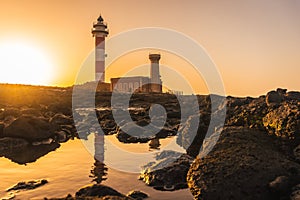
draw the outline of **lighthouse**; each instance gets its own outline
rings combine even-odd
[[[159,66],[159,61],[161,57],[160,54],[149,54],[149,58],[151,62],[151,67],[150,72],[151,70],[150,78],[151,82],[150,87],[150,91],[153,92],[158,93],[162,93],[162,82],[160,77]]]
[[[97,20],[97,21],[93,23],[92,33],[95,38],[95,80],[101,82],[105,82],[105,38],[108,34],[107,24],[104,21],[101,15],[100,15]]]

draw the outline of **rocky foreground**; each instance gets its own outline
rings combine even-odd
[[[79,137],[83,139],[96,130],[99,123],[105,135],[115,135],[119,141],[125,143],[152,142],[160,139],[177,135],[177,144],[186,149],[186,154],[176,157],[176,152],[164,152],[157,156],[157,165],[167,159],[173,161],[166,167],[156,170],[150,163],[142,172],[140,178],[148,185],[160,190],[166,190],[170,191],[189,187],[195,199],[289,199],[293,200],[300,199],[300,92],[288,92],[283,89],[277,89],[257,98],[246,97],[242,98],[226,97],[226,115],[225,124],[220,137],[212,151],[205,158],[198,155],[208,129],[212,115],[218,115],[218,110],[211,111],[211,96],[197,96],[197,106],[191,100],[192,96],[183,96],[179,102],[175,95],[167,94],[134,94],[130,101],[130,107],[140,108],[130,110],[131,117],[135,123],[125,122],[117,125],[113,118],[110,106],[111,93],[96,93],[96,108],[103,108],[96,110],[96,119],[90,114],[72,110],[72,88],[33,87],[29,86],[1,85],[0,102],[0,155],[20,164],[24,164],[34,161],[59,147],[61,143]],[[118,192],[99,183],[79,190],[74,197],[70,196],[61,199],[132,199],[133,197],[115,193],[103,193],[103,191]],[[150,124],[149,109],[152,103],[159,103],[167,110],[167,120],[163,128],[155,135],[147,135],[144,126]],[[199,113],[192,115],[187,115],[191,111],[179,108],[182,103],[188,108],[199,108]],[[81,96],[73,96],[82,101],[82,108],[88,108],[88,100]],[[133,130],[137,136],[128,135],[125,130]],[[198,125],[197,131],[191,132],[191,127]],[[124,111],[120,110],[118,116],[125,116]],[[180,126],[180,120],[184,120],[184,126]],[[119,99],[126,98],[120,94]],[[137,130],[135,124],[141,125]],[[218,128],[218,124],[213,124]]]

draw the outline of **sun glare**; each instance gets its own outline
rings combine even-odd
[[[9,83],[26,84],[41,85],[45,85],[49,84],[52,74],[52,64],[44,53],[39,49],[34,46],[29,44],[13,43],[0,43],[0,83]]]

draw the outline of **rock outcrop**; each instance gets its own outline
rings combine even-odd
[[[96,184],[88,186],[81,188],[77,193],[76,191],[76,196],[77,198],[86,197],[100,197],[111,196],[124,197],[124,195],[113,189],[107,186],[106,186],[99,184]]]
[[[148,194],[145,193],[141,191],[136,191],[136,190],[134,191],[130,191],[126,196],[130,197],[137,200],[141,200],[149,197]]]
[[[1,155],[5,154],[5,152],[11,152],[15,150],[21,149],[27,147],[29,143],[26,140],[18,138],[12,138],[7,137],[3,138],[0,138],[0,155]]]
[[[42,180],[36,180],[25,182],[20,182],[15,185],[12,187],[8,189],[7,188],[7,192],[12,191],[27,190],[31,190],[39,187],[44,185],[48,183],[49,182],[45,179],[40,179]]]
[[[140,179],[144,181],[147,185],[151,186],[157,190],[170,191],[187,188],[186,176],[193,158],[187,155],[176,152],[170,151],[164,151],[156,156],[156,162],[152,162],[143,167],[140,177]]]
[[[4,128],[4,134],[3,132],[4,137],[22,138],[32,142],[33,141],[37,141],[45,139],[47,139],[54,136],[54,133],[53,128],[50,123],[46,119],[32,116],[21,116],[14,121],[8,126]]]
[[[292,185],[295,185],[300,179],[300,164],[292,160],[280,150],[279,146],[280,140],[276,138],[259,131],[240,127],[228,127],[223,131],[219,140],[212,152],[207,156],[203,158],[197,158],[193,163],[189,171],[187,179],[189,187],[195,198],[208,200],[213,199],[279,199],[280,195],[283,198],[288,196]],[[286,178],[275,179],[280,176],[284,176]],[[284,192],[279,191],[283,188]],[[270,185],[273,190],[268,187]]]
[[[272,134],[277,136],[280,137],[291,139],[295,139],[300,141],[300,104],[297,103],[299,102],[288,101],[290,102],[285,102],[277,106],[279,107],[272,109],[268,110],[270,111],[263,117],[263,124],[269,134]]]
[[[43,198],[46,200],[141,200],[149,197],[148,196],[147,194],[141,191],[131,191],[126,195],[122,194],[119,192],[110,187],[104,185],[98,184],[93,184],[95,185],[86,186],[82,188],[77,192],[76,193],[75,197],[72,197],[71,193],[70,195],[69,193],[66,197],[60,198],[53,198],[47,199],[49,198]]]

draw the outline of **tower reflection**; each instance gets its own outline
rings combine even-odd
[[[100,133],[95,133],[94,145],[95,149],[94,158],[95,161],[93,167],[92,165],[91,173],[89,177],[91,177],[93,181],[99,184],[107,179],[107,173],[108,169],[104,163],[104,135]]]

